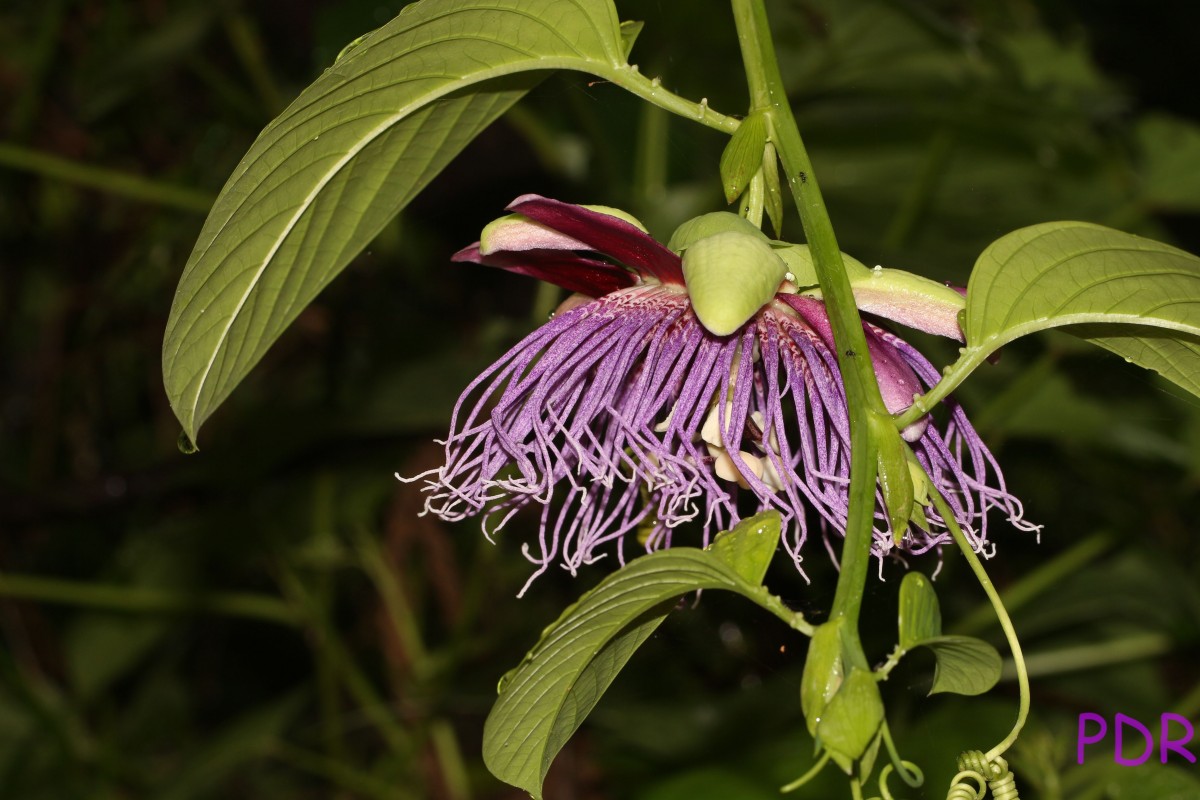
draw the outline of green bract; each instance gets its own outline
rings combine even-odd
[[[721,233],[736,232],[767,241],[766,236],[752,223],[739,215],[728,212],[719,211],[704,214],[686,221],[677,228],[670,238],[667,245],[672,251],[681,254],[698,241]]]
[[[688,293],[698,319],[713,334],[723,336],[733,333],[774,297],[787,272],[787,267],[761,234],[757,236],[731,230],[701,239],[691,244],[683,253],[682,266]]]

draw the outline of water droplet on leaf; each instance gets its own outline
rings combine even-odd
[[[180,452],[186,455],[190,455],[197,452],[198,448],[195,444],[185,432],[181,431],[177,440],[177,445]]]

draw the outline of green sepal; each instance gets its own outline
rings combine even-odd
[[[789,265],[793,264],[804,270],[811,269],[811,265],[807,268],[804,266],[813,264],[813,257],[808,244],[797,244],[781,241],[776,241],[772,243],[779,249],[781,257],[788,261]],[[841,255],[848,275],[852,283],[868,278],[872,270],[862,262],[843,251]]]
[[[548,249],[588,249],[586,245],[577,242],[570,237],[523,215],[514,213],[497,218],[486,225],[480,235],[480,253],[486,255],[505,250]],[[580,207],[616,218],[629,223],[643,232],[647,232],[644,224],[634,216],[623,210],[601,205],[581,205]]]
[[[917,460],[911,448],[906,445],[906,453],[911,481],[912,481],[914,501],[909,521],[918,526],[922,530],[930,532],[930,525],[923,509],[932,503],[929,494],[930,480],[924,469]]]
[[[881,716],[879,729],[862,755],[858,760],[858,775],[867,776],[871,775],[874,766],[882,745],[882,724],[886,720]]]
[[[942,283],[899,269],[891,269],[877,266],[862,273],[849,275],[856,302],[862,310],[882,316],[912,328],[962,341],[963,335],[958,315],[965,308],[966,300],[958,291]]]
[[[812,255],[808,245],[776,241],[773,244],[776,253],[786,263],[789,274],[794,277],[789,278],[799,289],[811,289],[813,296],[820,298],[820,292],[817,288],[818,281]],[[871,272],[867,267],[846,253],[841,253],[848,276],[853,280],[858,277],[864,277]]]
[[[718,336],[731,335],[774,297],[787,272],[786,264],[778,257],[764,238],[735,231],[729,231],[704,238],[691,244],[683,253],[682,266],[685,282],[696,316],[709,331]]]
[[[941,283],[902,270],[879,267],[870,268],[843,252],[842,256],[858,308],[925,332],[962,340],[962,315],[966,301],[957,291]],[[812,257],[807,245],[790,245],[779,243],[777,251],[796,276],[794,283],[807,295],[820,299],[822,295],[817,283],[812,265]]]
[[[735,202],[745,189],[754,175],[762,167],[764,149],[767,143],[768,132],[766,118],[763,113],[755,113],[744,119],[732,136],[722,154],[719,167],[725,196],[728,203]]]

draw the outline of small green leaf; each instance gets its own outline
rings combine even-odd
[[[1085,222],[1053,222],[1020,229],[995,241],[978,259],[969,284],[964,329],[973,364],[1019,336],[1059,326],[1121,356],[1168,379],[1194,395],[1200,396],[1200,258],[1162,243]]]
[[[942,621],[939,603],[931,582],[926,576],[917,572],[908,572],[902,581],[899,594],[899,644],[905,650],[909,650],[918,645],[924,640],[933,638],[941,635]]]
[[[765,209],[771,222],[774,235],[777,239],[782,235],[783,215],[783,197],[781,184],[779,176],[779,164],[774,143],[768,142],[764,150],[762,168],[766,186]]]
[[[625,21],[620,23],[620,33],[624,56],[628,58],[635,44],[637,39],[644,27],[644,22],[640,21]]]
[[[728,203],[733,203],[743,192],[756,172],[763,166],[763,157],[768,135],[766,118],[764,114],[756,113],[745,118],[734,133],[722,154],[719,167],[726,199]]]
[[[1001,674],[1001,658],[995,648],[980,639],[964,636],[940,636],[922,641],[918,645],[930,648],[936,657],[935,675],[930,694],[943,693],[952,693],[964,695],[977,695],[987,692],[997,684]]]
[[[678,597],[700,589],[721,589],[736,592],[781,616],[780,603],[761,586],[761,578],[777,546],[780,524],[778,513],[770,512],[749,519],[724,535],[708,550],[680,547],[644,556],[629,563],[583,596],[543,632],[543,636],[524,661],[501,682],[500,695],[485,724],[483,755],[486,764],[495,776],[540,798],[542,782],[552,760],[599,700],[617,674],[673,608]]]
[[[787,272],[786,265],[763,238],[732,231],[710,236],[694,243],[683,252],[682,266],[687,290],[697,317],[708,330],[718,336],[730,335],[774,297]]]
[[[860,758],[875,739],[884,715],[883,703],[874,675],[868,670],[854,667],[828,704],[817,725],[817,734],[822,744],[835,756],[840,756],[839,763],[843,764]]]
[[[570,69],[606,75],[624,64],[624,44],[612,0],[428,0],[407,6],[390,23],[355,43],[260,134],[214,203],[178,286],[163,343],[163,374],[168,398],[188,437],[195,442],[198,429],[302,310],[470,141],[553,69]]]
[[[777,512],[766,511],[742,521],[731,530],[717,534],[708,550],[723,561],[748,583],[755,586],[761,585],[772,558],[778,547],[781,531],[781,518]]]

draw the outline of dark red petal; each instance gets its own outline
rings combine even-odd
[[[776,299],[790,306],[811,329],[815,331],[830,350],[835,348],[832,329],[824,303],[813,298],[787,293],[778,293]]]
[[[914,396],[923,393],[924,389],[915,372],[904,359],[900,352],[880,335],[879,329],[869,324],[864,324],[864,330],[877,380],[885,406],[890,413],[897,414],[907,410],[912,405]],[[928,416],[923,418],[903,429],[903,438],[911,442],[920,439],[928,424]]]
[[[591,248],[663,283],[683,285],[684,281],[680,257],[628,222],[606,214],[532,194],[528,194],[517,198],[506,210],[521,214],[586,244]]]
[[[634,284],[635,278],[629,271],[613,264],[579,255],[571,251],[541,249],[516,252],[497,252],[483,257],[479,251],[479,242],[452,255],[452,261],[478,263],[531,277],[557,285],[570,291],[582,293],[592,297],[599,297]]]

